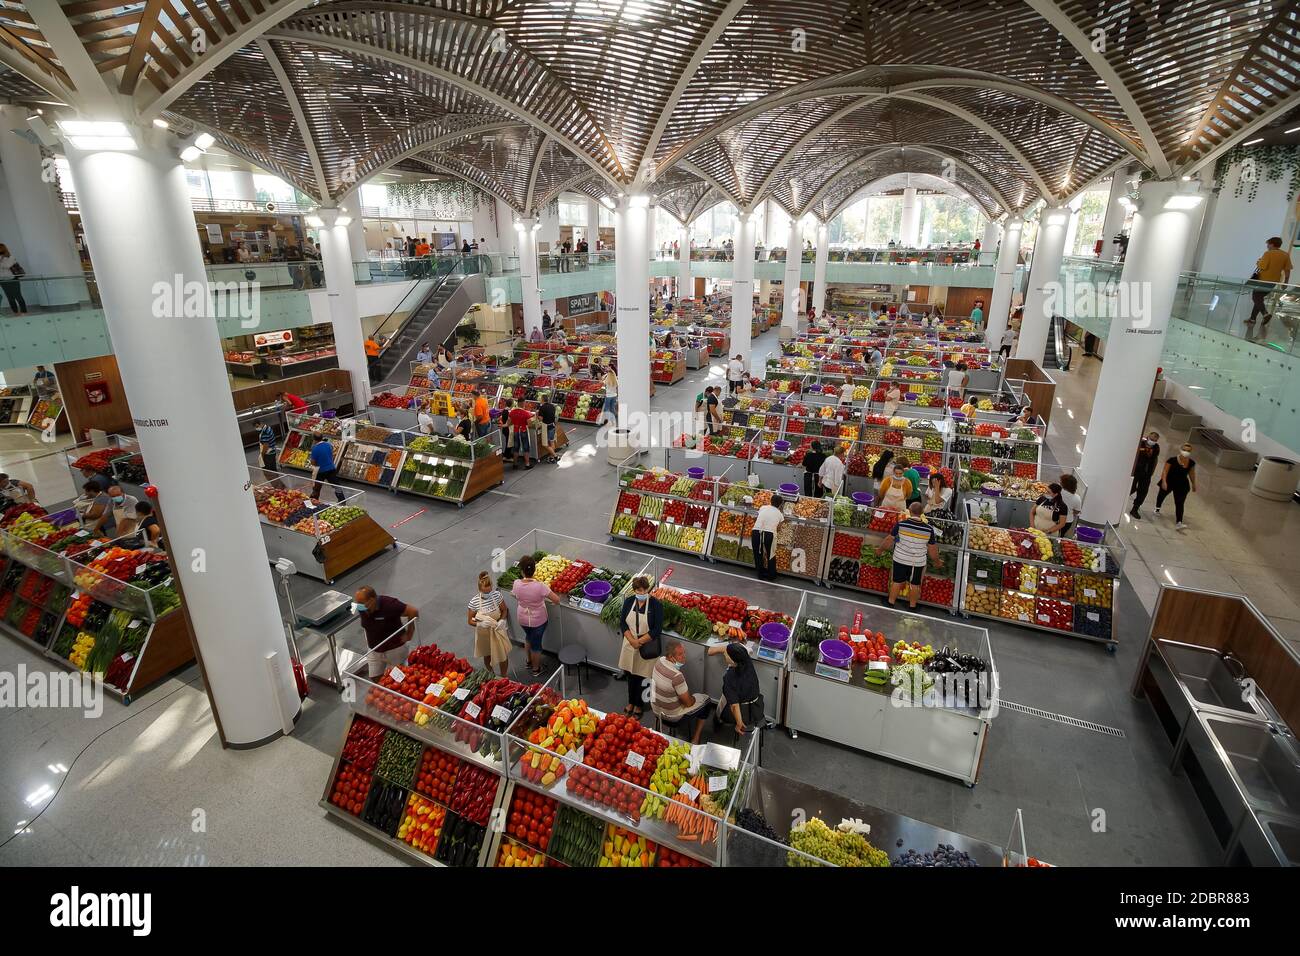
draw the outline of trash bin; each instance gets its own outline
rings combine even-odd
[[[629,428],[610,428],[607,432],[607,462],[612,465],[622,465],[634,458],[639,452],[639,448]]]
[[[1300,463],[1284,458],[1272,456],[1264,456],[1260,461],[1250,487],[1251,492],[1257,496],[1271,500],[1284,501],[1292,497],[1300,480]]]

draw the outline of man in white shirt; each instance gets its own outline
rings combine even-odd
[[[845,465],[842,459],[843,452],[839,446],[834,445],[830,454],[823,463],[818,473],[825,496],[832,499],[840,493],[845,473]]]
[[[417,423],[418,429],[421,435],[434,435],[434,419],[426,407],[420,406],[417,412]]]
[[[417,354],[417,362],[424,364],[430,364],[433,360],[433,354],[428,342],[422,344]]]
[[[999,351],[1001,355],[1009,357],[1011,348],[1015,341],[1015,330],[1009,326],[1004,331],[1002,335]]]
[[[729,389],[729,393],[735,393],[740,383],[744,377],[744,368],[742,356],[738,354],[732,358],[728,364],[727,376]]]
[[[776,580],[777,574],[774,556],[775,550],[774,540],[776,531],[785,518],[782,509],[784,501],[780,495],[772,495],[771,503],[760,508],[751,533],[751,544],[757,577],[762,580]]]
[[[839,403],[842,405],[852,403],[854,399],[855,387],[853,383],[847,381],[841,386],[839,398]]]

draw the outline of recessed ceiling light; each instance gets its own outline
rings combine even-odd
[[[1247,141],[1242,145],[1247,146],[1257,144],[1264,141],[1264,137],[1259,137],[1252,140]]]

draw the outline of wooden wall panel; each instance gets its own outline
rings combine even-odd
[[[1011,358],[1007,360],[1005,378],[1009,380],[1023,380],[1025,384],[1025,395],[1040,418],[1046,423],[1050,423],[1050,418],[1055,405],[1054,401],[1056,386],[1054,381],[1033,360]]]
[[[969,316],[977,301],[982,302],[982,307],[987,321],[988,305],[991,299],[991,289],[948,287],[946,295],[944,312],[946,316],[963,318]]]
[[[54,366],[63,395],[71,431],[79,441],[85,440],[89,429],[101,429],[110,433],[130,433],[134,430],[131,413],[115,357],[110,355],[59,363]],[[85,388],[86,383],[101,383],[107,386],[110,396],[108,404],[90,405]]]

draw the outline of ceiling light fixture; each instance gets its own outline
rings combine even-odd
[[[1263,142],[1264,137],[1258,137],[1243,143],[1243,146],[1249,146],[1257,144]]]
[[[307,225],[312,228],[321,228],[325,225],[323,221],[318,215],[311,214],[306,216],[305,219]]]
[[[345,227],[351,224],[353,217],[344,215],[345,216],[338,216],[335,220],[335,225]]]
[[[1287,135],[1295,133],[1300,131],[1300,125],[1287,130],[1283,131],[1283,135]]]
[[[196,160],[203,155],[203,150],[192,144],[190,144],[182,149],[180,153],[181,160],[188,163]]]
[[[155,118],[152,122],[154,127],[162,129],[167,129],[171,126],[166,120],[159,118]]]
[[[56,122],[66,143],[75,148],[83,150],[132,151],[138,148],[136,143],[128,128],[124,123],[113,121],[61,120]]]
[[[1169,197],[1164,204],[1163,208],[1166,210],[1186,210],[1193,209],[1201,203],[1204,198],[1198,194],[1178,194]]]

